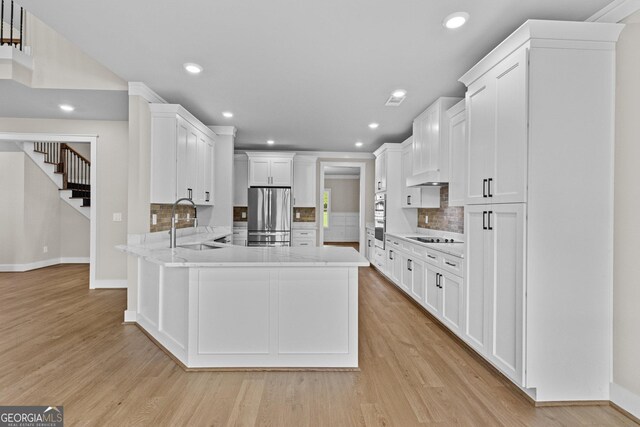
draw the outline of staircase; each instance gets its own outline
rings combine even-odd
[[[24,151],[47,175],[56,185],[59,189],[60,198],[86,217],[90,218],[91,195],[90,178],[90,161],[85,158],[71,147],[64,143],[48,142],[24,142],[19,144]]]
[[[0,46],[7,45],[23,51],[23,45],[22,41],[24,37],[24,23],[26,18],[24,9],[11,1],[0,0]]]

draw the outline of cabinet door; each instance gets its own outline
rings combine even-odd
[[[421,304],[424,304],[425,296],[425,263],[421,261],[411,257],[412,279],[410,284],[411,286],[411,295],[414,299]]]
[[[208,171],[205,170],[207,161],[206,158],[209,153],[207,149],[208,144],[203,134],[197,131],[196,154],[196,180],[192,198],[195,203],[199,205],[203,204],[206,198],[205,195],[205,176]]]
[[[425,285],[425,290],[424,307],[436,316],[440,315],[439,301],[440,295],[440,290],[438,286],[438,278],[439,270],[429,263],[425,263],[424,269]]]
[[[402,155],[401,185],[402,193],[401,203],[403,208],[416,208],[421,206],[421,191],[419,187],[406,187],[406,178],[412,175],[413,159],[413,146],[409,145],[403,150]]]
[[[513,203],[526,201],[527,151],[527,74],[527,48],[515,52],[498,65],[495,70],[495,139],[493,150],[493,158],[490,162],[490,174],[491,182],[490,189],[491,203]]]
[[[483,355],[488,347],[488,340],[489,326],[487,321],[488,315],[487,307],[490,302],[490,295],[487,291],[488,285],[487,277],[490,273],[485,262],[485,258],[490,250],[489,239],[484,237],[488,232],[486,222],[490,205],[465,206],[465,258],[466,272],[464,282],[464,320],[462,333],[463,337],[468,343]]]
[[[184,198],[189,196],[187,180],[188,181],[187,173],[188,151],[188,143],[189,127],[186,121],[178,117],[177,124],[177,132],[176,159],[177,163],[176,168],[176,189],[177,191],[176,198]]]
[[[234,158],[234,197],[233,202],[234,206],[248,206],[248,160],[245,156]]]
[[[187,182],[186,180],[188,197],[192,199],[197,196],[196,192],[197,186],[198,162],[198,145],[199,137],[197,130],[190,125],[188,125],[187,144],[187,159],[186,163],[187,171],[186,169]]]
[[[467,113],[467,167],[466,204],[488,204],[486,185],[491,173],[488,166],[489,158],[492,156],[495,136],[495,95],[493,87],[493,81],[491,76],[485,76],[469,87],[466,97]]]
[[[375,163],[375,192],[386,191],[386,180],[387,154],[383,153],[376,158]]]
[[[412,174],[416,175],[424,170],[422,163],[422,154],[424,142],[423,140],[424,136],[425,118],[425,113],[423,113],[415,119],[414,118],[413,125],[413,139],[412,150],[413,154],[412,159]]]
[[[421,151],[422,160],[421,158],[422,172],[435,172],[439,170],[440,140],[440,103],[435,103],[427,112],[423,125],[423,145]]]
[[[465,198],[465,189],[467,168],[466,163],[466,156],[467,152],[466,145],[466,117],[464,111],[452,117],[449,123],[449,159],[450,163],[449,170],[449,197],[448,202],[449,206],[464,206]]]
[[[294,207],[315,207],[317,203],[316,194],[317,190],[316,185],[316,161],[293,161],[294,177],[293,183],[294,201]]]
[[[402,255],[394,249],[387,249],[388,259],[387,258],[388,272],[389,276],[396,285],[401,285],[402,273],[401,269],[401,265]]]
[[[399,278],[400,278],[399,283],[401,288],[411,296],[411,290],[413,286],[413,262],[410,256],[406,254],[400,253],[398,258],[398,262]]]
[[[207,137],[205,140],[205,155],[204,190],[204,205],[214,205],[215,174],[214,166],[215,164],[215,142]]]
[[[441,319],[454,333],[459,333],[462,324],[463,306],[463,279],[449,273],[443,272],[440,280],[441,304]]]
[[[488,220],[489,252],[490,256],[488,260],[489,284],[493,294],[487,300],[490,316],[492,320],[490,349],[489,357],[503,372],[518,384],[524,385],[523,370],[523,347],[524,325],[523,320],[524,288],[523,258],[525,242],[524,228],[525,204],[501,204],[491,206],[490,213]]]
[[[270,159],[266,158],[249,158],[249,186],[270,186]]]
[[[271,186],[277,186],[290,187],[292,183],[292,159],[270,159],[270,166]]]

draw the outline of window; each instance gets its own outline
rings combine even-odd
[[[331,190],[330,188],[328,189],[324,189],[323,196],[323,227],[328,229],[329,225],[329,219],[331,208]]]

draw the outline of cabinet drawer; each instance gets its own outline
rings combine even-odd
[[[294,238],[292,242],[292,246],[295,247],[314,247],[316,244],[315,238],[311,239],[305,238]]]
[[[295,228],[292,232],[293,239],[294,238],[315,239],[316,235],[316,231],[314,230],[306,230],[298,229],[297,231]]]
[[[248,233],[247,229],[245,228],[241,229],[233,229],[233,237],[236,238],[241,237],[246,238]]]
[[[461,277],[463,276],[463,260],[457,257],[449,255],[441,255],[441,268],[454,274]]]
[[[424,258],[428,263],[440,266],[442,261],[441,262],[442,255],[439,253],[435,251],[426,248],[422,248],[424,249]]]

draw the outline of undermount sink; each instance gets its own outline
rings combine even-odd
[[[193,244],[177,245],[177,247],[191,250],[202,251],[202,250],[219,249],[223,247],[201,243],[197,243],[199,244]]]

